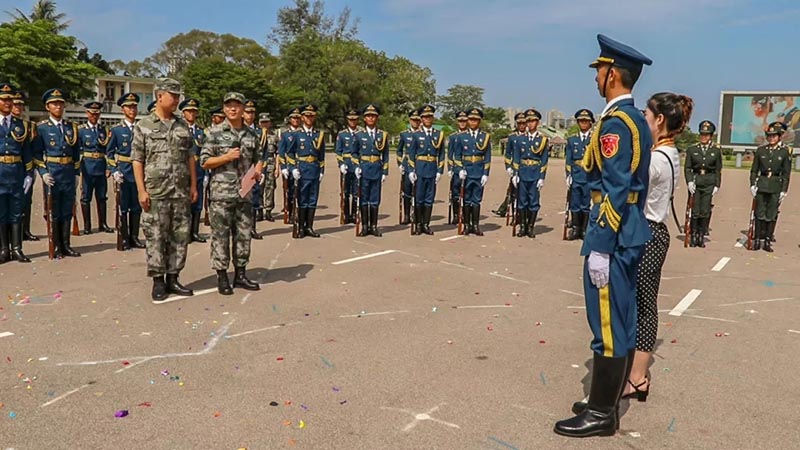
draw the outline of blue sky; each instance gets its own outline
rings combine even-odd
[[[781,0],[762,2],[750,0],[616,0],[610,3],[593,0],[550,1],[408,0],[326,0],[328,13],[336,13],[347,4],[361,20],[359,37],[370,47],[394,55],[402,55],[433,70],[439,94],[454,84],[472,84],[486,88],[485,102],[492,106],[524,108],[534,106],[544,112],[556,107],[569,114],[584,106],[600,111],[604,103],[597,93],[589,63],[598,53],[595,35],[601,32],[635,47],[654,60],[654,65],[646,69],[634,92],[640,105],[653,93],[667,90],[693,96],[696,106],[692,127],[705,118],[717,122],[720,90],[800,90],[800,60],[797,56],[800,2]],[[208,0],[111,2],[95,0],[60,0],[56,4],[73,21],[69,32],[109,59],[141,59],[155,52],[163,41],[174,35],[194,28],[249,37],[263,44],[275,21],[276,11],[290,0],[229,3]],[[18,7],[28,12],[33,0],[0,0],[0,12]]]

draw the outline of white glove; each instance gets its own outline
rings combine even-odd
[[[23,184],[23,189],[24,193],[27,193],[32,185],[34,179],[30,176],[26,176],[24,179]]]
[[[506,169],[506,171],[509,177],[513,177],[514,176],[514,172],[513,168],[510,167]]]
[[[301,174],[299,170],[300,169],[293,169],[292,171],[292,175],[295,180],[299,180],[301,178]]]
[[[567,175],[566,180],[566,185],[569,189],[571,187],[573,180],[571,175]]]
[[[755,185],[754,185],[750,187],[750,190],[753,197],[756,197],[758,189]]]
[[[281,174],[285,180],[289,178],[289,170],[285,168],[283,169],[281,169]]]
[[[387,179],[387,175],[382,175],[381,182],[382,184],[385,183],[386,179]]]
[[[417,176],[415,172],[411,172],[408,174],[408,178],[411,183],[415,183],[417,180]]]
[[[347,174],[347,165],[345,164],[341,164],[339,168],[341,173],[343,174]]]
[[[785,192],[780,192],[779,195],[779,203],[783,201],[787,195],[787,193]]]
[[[519,180],[519,176],[513,176],[511,180],[514,187],[516,188],[518,186]]]
[[[461,180],[465,180],[467,177],[467,171],[462,169],[459,173],[459,177]]]
[[[690,181],[687,186],[688,190],[690,194],[694,195],[696,191],[696,184],[694,181]]]
[[[405,173],[405,168],[402,164],[400,165],[399,166],[399,171],[401,175],[404,175]]]
[[[206,186],[210,181],[210,176],[207,174],[206,174],[203,179],[203,185]]]
[[[319,178],[320,183],[323,179],[324,175],[325,174],[321,172]]]
[[[355,173],[356,177],[360,179],[361,178],[362,170],[360,167],[358,167],[355,169]]]
[[[439,173],[437,173],[435,177],[435,184],[439,184],[438,183],[441,177],[441,174]]]
[[[485,185],[488,181],[488,176],[483,174],[480,180],[481,187],[485,186]]]
[[[545,183],[544,179],[539,179],[537,182],[537,190],[541,190]]]
[[[715,186],[713,189],[712,194],[712,196],[716,195],[719,190],[719,188]]]
[[[597,288],[601,288],[607,285],[609,281],[610,261],[610,255],[608,254],[591,251],[587,261],[589,277],[591,281]]]
[[[118,184],[122,184],[123,180],[124,182],[124,177],[122,173],[119,171],[117,171],[112,174],[112,178],[113,178],[115,183]]]
[[[449,170],[448,173],[448,177],[451,178],[452,178],[454,174],[453,170]]]
[[[45,173],[42,177],[43,182],[48,186],[53,186],[55,183],[53,176],[48,173]]]

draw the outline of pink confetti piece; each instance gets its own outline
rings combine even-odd
[[[120,410],[116,412],[115,412],[114,416],[117,418],[123,418],[127,416],[128,416],[129,412],[128,410]]]

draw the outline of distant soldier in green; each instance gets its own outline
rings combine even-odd
[[[198,198],[194,157],[192,153],[193,139],[188,123],[181,117],[175,114],[182,94],[181,84],[172,78],[158,79],[155,86],[156,104],[154,111],[141,119],[134,127],[132,149],[133,168],[140,204],[144,211],[143,220],[143,229],[146,239],[147,275],[153,279],[152,298],[155,302],[165,300],[170,293],[190,297],[194,292],[180,284],[178,278],[185,265],[187,250],[190,239],[191,204]]]
[[[787,195],[791,172],[791,163],[792,157],[787,147],[783,146],[780,141],[784,129],[782,123],[772,122],[765,131],[767,144],[759,147],[755,152],[750,174],[751,193],[756,200],[755,223],[753,250],[763,249],[768,252],[773,252],[771,243],[777,219],[779,205]]]
[[[507,189],[507,194],[504,200],[496,210],[492,210],[493,213],[501,217],[505,217],[507,213],[507,209],[512,199],[509,193],[514,188],[512,181],[515,173],[512,167],[512,160],[515,147],[519,141],[520,145],[525,139],[521,139],[527,135],[527,121],[525,112],[521,112],[514,115],[517,130],[509,135],[506,142],[504,153],[504,162],[506,170],[509,175],[509,189]]]
[[[272,125],[271,116],[267,113],[261,113],[259,116],[259,124],[261,128],[261,141],[263,142],[262,155],[262,162],[264,166],[263,191],[264,219],[270,222],[275,222],[272,213],[275,206],[276,173],[277,151],[277,147],[278,139],[275,133],[271,130]]]
[[[699,127],[700,143],[690,146],[686,151],[684,173],[688,186],[689,193],[694,196],[694,200],[690,226],[692,235],[690,242],[690,247],[705,247],[704,236],[708,232],[711,215],[712,198],[718,191],[721,184],[722,160],[722,152],[720,146],[711,142],[715,131],[715,126],[711,121],[702,121]]]
[[[218,276],[218,292],[223,295],[229,295],[233,293],[227,274],[227,270],[231,261],[231,247],[233,247],[233,263],[235,271],[234,286],[249,290],[260,290],[259,284],[248,279],[246,275],[246,267],[249,262],[251,247],[251,234],[254,218],[254,210],[252,206],[252,188],[244,197],[240,194],[243,178],[251,167],[255,165],[255,182],[261,181],[262,169],[259,134],[243,120],[246,99],[242,93],[230,92],[225,95],[223,108],[226,118],[221,124],[212,126],[207,132],[200,160],[203,168],[210,171],[210,204],[209,208],[212,233],[211,250],[211,264]]]

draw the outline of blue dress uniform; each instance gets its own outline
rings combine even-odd
[[[63,119],[59,123],[52,117],[37,124],[37,135],[34,141],[33,150],[34,162],[41,176],[48,175],[54,178],[54,185],[48,188],[53,197],[52,208],[52,231],[56,256],[81,256],[72,249],[70,244],[72,212],[75,200],[76,179],[80,165],[80,154],[78,142],[78,132],[76,124]],[[63,92],[58,89],[50,89],[41,97],[46,106],[52,102],[65,102]]]
[[[107,224],[107,179],[106,174],[107,170],[106,147],[111,136],[109,128],[99,124],[99,120],[93,125],[87,122],[78,128],[78,143],[81,155],[81,177],[82,181],[80,202],[84,225],[83,235],[91,234],[91,213],[90,204],[93,193],[97,202],[97,208],[99,231],[110,233],[115,232]],[[103,104],[97,101],[85,103],[83,108],[92,113],[99,114]]]
[[[419,226],[416,229],[417,234],[423,233],[427,235],[433,235],[430,224],[437,183],[443,173],[445,162],[444,133],[439,130],[422,128],[413,134],[413,144],[408,156],[408,164],[411,171],[414,175],[416,185],[415,200],[415,217]]]
[[[192,152],[195,162],[197,200],[191,204],[191,233],[190,242],[196,242],[205,243],[206,239],[199,234],[200,218],[205,202],[205,194],[204,183],[206,183],[207,172],[203,169],[200,163],[200,156],[205,136],[204,129],[193,122],[189,126],[193,141]],[[188,111],[198,111],[201,105],[200,101],[194,98],[185,98],[179,105],[179,110],[183,112]]]
[[[264,220],[263,199],[261,183],[257,183],[253,186],[251,199],[253,211],[253,215],[251,235],[252,239],[260,240],[263,239],[256,231],[256,222]],[[244,103],[244,112],[253,112],[253,123],[245,123],[245,125],[251,128],[257,136],[260,143],[262,139],[262,130],[255,122],[255,115],[257,111],[255,101],[248,99],[246,99]]]
[[[318,199],[320,183],[325,167],[325,151],[324,132],[314,128],[308,129],[304,127],[294,133],[293,143],[286,151],[286,159],[293,171],[298,170],[300,175],[299,182],[298,212],[300,237],[307,235],[313,237],[320,237],[313,229],[314,217]],[[312,104],[301,106],[301,115],[316,116],[317,107]]]
[[[396,154],[398,167],[401,171],[401,189],[403,200],[403,219],[399,224],[406,225],[411,222],[411,202],[413,194],[412,190],[413,184],[408,178],[409,168],[407,160],[410,149],[414,141],[413,135],[419,128],[420,114],[422,107],[408,112],[409,121],[416,121],[417,128],[413,128],[413,124],[409,123],[409,128],[400,133]]]
[[[382,235],[377,226],[382,184],[388,174],[389,160],[388,133],[377,128],[373,129],[366,128],[357,134],[354,154],[357,158],[359,180],[361,187],[360,204],[362,220],[366,226],[362,226],[360,236],[372,235],[378,237]],[[376,105],[371,104],[364,108],[362,115],[379,114],[380,112]]]
[[[0,264],[13,260],[21,262],[31,262],[22,251],[23,230],[22,223],[25,185],[30,189],[33,179],[33,157],[30,137],[32,130],[27,122],[19,118],[13,117],[10,113],[6,116],[0,115]],[[0,83],[0,99],[5,100],[13,99],[16,89],[8,83]]]
[[[540,206],[540,182],[545,179],[550,149],[549,139],[537,131],[532,135],[525,135],[519,142],[514,151],[512,167],[516,173],[518,188],[518,202],[517,207],[520,226],[517,237],[527,236],[533,238],[535,237],[534,227]]]
[[[461,181],[458,176],[458,172],[459,168],[456,167],[454,159],[455,151],[455,146],[458,135],[466,131],[458,130],[448,136],[447,148],[448,174],[450,177],[449,199],[452,211],[450,223],[456,225],[458,224],[458,220],[460,208],[460,191]],[[468,115],[466,111],[458,111],[455,116],[458,123],[466,125]]]
[[[32,204],[34,192],[34,188],[36,179],[35,172],[32,172],[33,180],[31,186],[24,194],[22,227],[23,241],[39,241],[39,238],[31,233],[30,228],[32,213]],[[30,148],[35,137],[36,125],[32,122],[22,118],[22,114],[27,97],[27,94],[21,90],[17,90],[14,94],[13,102],[14,104],[14,109],[12,109],[12,115],[22,120],[28,129],[28,138]]]
[[[357,179],[355,173],[356,165],[353,159],[353,152],[355,144],[355,137],[360,128],[355,129],[345,128],[338,133],[336,140],[335,147],[336,159],[339,167],[345,166],[347,172],[342,175],[343,179],[343,187],[345,224],[354,223],[354,215],[357,207]],[[352,109],[347,112],[346,118],[349,120],[356,120],[360,117],[357,110]]]
[[[582,160],[592,198],[588,229],[582,245],[581,255],[586,257],[583,276],[587,318],[594,337],[591,344],[594,356],[592,381],[588,403],[576,417],[556,422],[554,432],[571,437],[604,436],[614,435],[619,426],[618,404],[633,363],[637,322],[636,300],[637,270],[643,249],[651,234],[643,211],[648,191],[651,134],[644,116],[635,106],[631,94],[620,95],[612,99],[606,89],[609,75],[613,72],[619,81],[621,71],[627,72],[632,80],[627,93],[641,74],[642,66],[653,62],[638,51],[598,34],[602,54],[589,66],[598,69],[596,78],[601,95],[607,98],[608,103]]]
[[[454,144],[454,162],[456,167],[460,169],[459,177],[465,176],[465,193],[463,214],[467,225],[465,230],[465,234],[473,233],[479,236],[484,235],[479,226],[480,210],[485,183],[488,179],[491,163],[492,152],[491,147],[491,135],[478,128],[468,130],[458,135]],[[476,107],[468,111],[468,118],[481,120],[484,112]]]
[[[299,128],[293,128],[290,126],[278,132],[279,143],[278,146],[278,163],[284,178],[285,194],[286,199],[284,209],[290,219],[293,215],[294,201],[294,190],[291,183],[287,180],[292,176],[287,172],[291,172],[291,168],[297,163],[294,158],[288,160],[288,149],[294,145]],[[296,117],[301,117],[300,108],[293,108],[288,112],[287,117],[291,118]]]
[[[566,144],[565,155],[566,160],[565,167],[567,180],[571,181],[569,185],[570,192],[569,201],[569,209],[571,216],[572,231],[569,240],[583,239],[587,225],[591,203],[590,191],[588,186],[586,173],[583,169],[582,162],[586,149],[591,139],[591,129],[587,133],[569,137]],[[594,123],[594,115],[589,109],[582,109],[576,112],[574,116],[576,120],[588,120]]]
[[[117,185],[120,193],[120,204],[118,205],[120,218],[120,231],[123,241],[123,249],[136,248],[142,248],[146,246],[138,239],[142,210],[138,200],[138,191],[135,181],[131,157],[133,136],[133,123],[129,127],[124,118],[121,123],[114,126],[110,129],[111,135],[106,149],[107,161],[115,178],[122,176],[122,183]],[[139,99],[138,95],[130,93],[122,96],[117,102],[118,106],[138,104]]]

